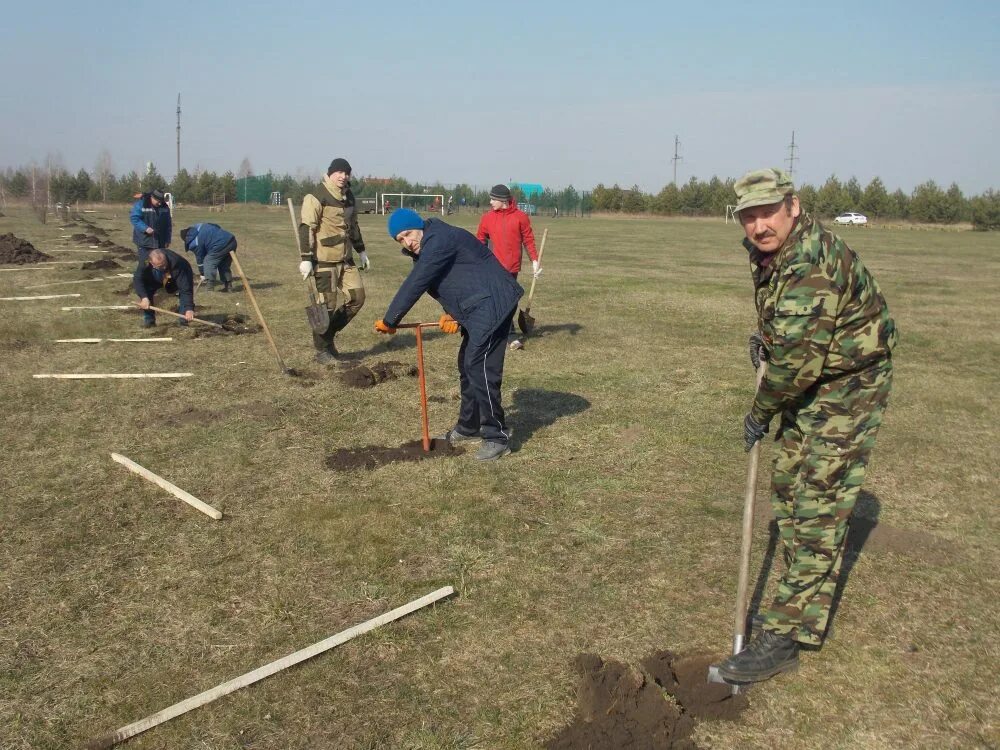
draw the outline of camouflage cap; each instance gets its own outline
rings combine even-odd
[[[735,183],[734,188],[738,201],[735,211],[738,212],[746,208],[772,204],[781,201],[786,196],[794,193],[794,185],[789,175],[779,168],[768,168],[749,172]]]

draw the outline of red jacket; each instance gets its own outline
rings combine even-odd
[[[520,269],[522,253],[522,245],[527,249],[529,256],[533,261],[538,259],[535,241],[529,217],[512,202],[506,208],[498,210],[490,210],[482,216],[477,232],[477,238],[484,243],[488,242],[494,254],[505,269],[512,274],[517,274]]]

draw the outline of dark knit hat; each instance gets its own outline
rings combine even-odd
[[[350,175],[352,171],[351,165],[349,163],[346,159],[337,157],[331,162],[327,172],[328,176],[334,172],[340,171],[345,172]]]
[[[414,210],[407,208],[399,208],[392,212],[387,221],[387,228],[390,236],[394,241],[401,232],[408,230],[424,229],[424,221],[420,215]]]
[[[165,200],[165,195],[163,191],[159,189],[155,189],[150,192],[150,196],[162,202]]]
[[[505,184],[496,184],[490,191],[489,198],[504,201],[509,201],[511,198],[511,191]]]

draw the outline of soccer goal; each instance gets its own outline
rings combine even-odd
[[[727,226],[731,218],[734,223],[740,224],[739,218],[735,211],[737,205],[726,205],[726,212],[725,219]]]
[[[383,214],[387,213],[396,208],[407,207],[415,210],[445,215],[444,194],[438,194],[382,193],[380,197],[379,204],[379,211]]]

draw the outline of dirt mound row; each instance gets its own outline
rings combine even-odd
[[[256,334],[262,330],[260,325],[252,322],[247,316],[238,314],[229,314],[221,321],[222,329],[195,324],[191,325],[195,337],[208,337],[224,335],[233,335]]]
[[[20,265],[37,263],[51,259],[53,257],[39,251],[29,242],[17,237],[13,234],[0,235],[0,264],[16,264]]]
[[[417,366],[395,361],[377,362],[371,366],[361,365],[339,373],[340,380],[347,386],[357,388],[368,388],[389,380],[394,380],[403,377],[415,377],[418,373]]]
[[[346,471],[358,469],[371,470],[394,462],[410,462],[461,455],[465,449],[456,449],[445,440],[431,439],[430,451],[425,452],[419,440],[405,443],[399,447],[377,446],[367,446],[350,449],[346,448],[338,450],[328,456],[325,462],[328,469],[339,471]]]
[[[643,660],[641,671],[615,660],[605,660],[594,654],[581,654],[575,664],[579,677],[577,714],[574,721],[545,744],[546,750],[653,750],[663,748],[675,750],[696,750],[697,746],[691,738],[697,720],[736,720],[747,706],[745,694],[732,696],[730,686],[706,683],[706,674],[713,657],[706,655],[680,657],[669,651],[660,651]],[[667,700],[661,690],[674,698],[674,702]]]

